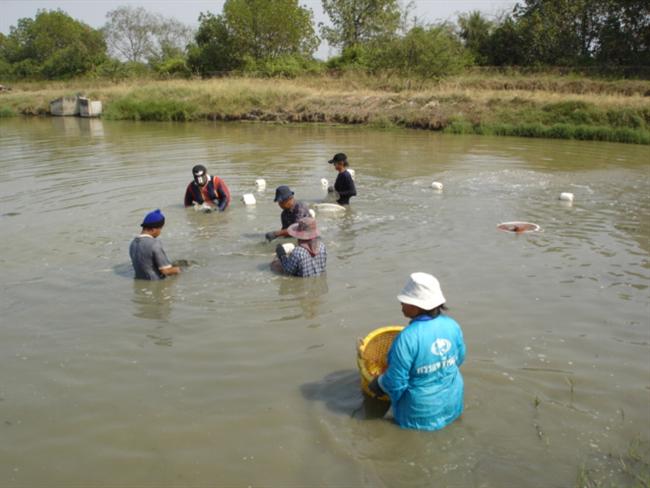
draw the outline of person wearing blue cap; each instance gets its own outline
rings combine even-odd
[[[293,191],[287,185],[280,185],[276,190],[274,201],[282,208],[281,219],[281,229],[277,231],[272,231],[265,234],[267,241],[271,241],[276,238],[281,237],[289,237],[288,230],[289,226],[297,222],[302,218],[310,216],[308,207],[302,202],[295,199]]]
[[[165,223],[165,217],[159,208],[146,215],[141,225],[142,229],[141,234],[135,237],[130,245],[129,252],[133,267],[135,271],[135,278],[147,280],[159,280],[171,275],[175,275],[180,273],[180,268],[172,265],[166,255],[161,242],[158,238]]]

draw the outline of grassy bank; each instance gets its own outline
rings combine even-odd
[[[167,81],[137,80],[115,84],[99,81],[82,81],[62,83],[29,83],[13,85],[12,91],[0,94],[0,116],[47,114],[50,99],[81,92],[104,103],[105,118],[115,119],[165,121],[220,120],[248,120],[280,122],[312,122],[368,125],[378,127],[403,127],[464,133],[610,141],[650,145],[650,81],[614,81],[538,76],[475,75],[453,78],[438,82],[415,83],[401,78],[349,76],[343,77],[309,77],[292,80],[274,79],[226,78],[209,80]]]

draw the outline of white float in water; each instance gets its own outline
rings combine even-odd
[[[241,198],[242,202],[246,205],[254,205],[256,204],[256,200],[253,194],[248,193],[241,196],[243,197]]]
[[[562,192],[561,194],[560,192],[559,200],[569,202],[573,202],[574,200],[574,194],[569,192]]]
[[[320,203],[314,205],[315,211],[319,213],[323,212],[324,213],[328,213],[345,212],[346,208],[340,205],[331,203]]]
[[[438,190],[439,191],[443,190],[443,184],[440,182],[435,181],[433,182],[432,182],[431,186],[434,190]]]
[[[329,184],[328,180],[324,178],[321,178],[320,182],[323,187],[327,188]]]
[[[353,180],[355,179],[355,176],[356,174],[354,169],[348,169],[347,171],[349,172]]]
[[[255,184],[256,182],[257,190],[261,191],[265,189],[266,187],[266,181],[263,179],[256,179]]]
[[[292,243],[285,243],[281,245],[287,255],[291,254],[295,248],[295,245]]]
[[[316,214],[314,210],[310,208],[309,211],[309,213],[312,218],[316,218]]]

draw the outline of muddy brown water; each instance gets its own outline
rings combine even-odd
[[[159,124],[57,119],[0,120],[1,283],[0,306],[0,485],[5,486],[338,486],[423,486],[530,487],[573,486],[582,470],[592,470],[602,478],[624,483],[626,474],[615,457],[650,438],[650,261],[650,148],[632,145],[443,135],[426,132],[246,124]],[[353,349],[354,340],[379,326],[405,323],[395,297],[410,271],[433,272],[441,281],[451,312],[463,328],[467,344],[465,411],[461,419],[438,433],[404,431],[363,409]],[[327,275],[306,281],[275,275],[267,267],[275,245],[264,243],[263,233],[279,227],[279,209],[272,201],[275,185],[290,184],[300,198],[312,203],[326,199],[319,179],[335,177],[326,160],[337,151],[347,152],[357,175],[358,196],[346,214],[318,217],[329,255]],[[158,283],[134,282],[127,247],[145,213],[158,206],[168,215],[162,238],[170,259],[187,259],[191,264],[181,276]],[[226,179],[235,201],[226,214],[202,214],[182,208],[182,195],[197,161]],[[511,220],[538,223],[543,232],[519,234],[498,232],[495,225]],[[238,197],[254,191],[258,205],[244,208]],[[572,206],[558,200],[561,191],[576,194]],[[267,191],[256,193],[255,178],[267,179]],[[433,180],[445,183],[442,194],[430,189]]]

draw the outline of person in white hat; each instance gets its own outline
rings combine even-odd
[[[379,395],[387,394],[391,401],[395,420],[400,427],[421,430],[439,430],[460,416],[463,410],[464,383],[459,368],[464,360],[466,350],[461,329],[457,322],[446,314],[445,299],[437,279],[430,274],[419,272],[412,274],[401,292],[397,297],[401,304],[403,313],[411,322],[394,340],[388,355],[388,368],[384,373],[371,382],[370,388]]]

